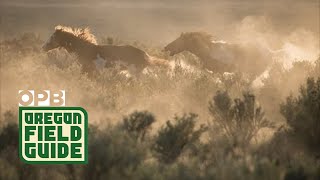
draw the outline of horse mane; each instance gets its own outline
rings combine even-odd
[[[206,32],[185,32],[187,33],[182,33],[181,37],[182,36],[192,38],[196,38],[200,39],[204,42],[208,44],[211,44],[213,39],[213,36],[210,34]]]
[[[69,33],[83,40],[96,45],[98,44],[95,36],[93,35],[88,27],[84,28],[74,28],[66,26],[59,25],[55,27],[55,30],[61,30],[61,31]]]

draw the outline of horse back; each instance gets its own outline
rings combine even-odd
[[[119,46],[107,45],[101,45],[103,46],[99,46],[99,54],[104,58],[109,61],[121,61],[128,64],[133,64],[138,66],[145,65],[143,66],[147,65],[148,60],[148,56],[147,55],[144,51],[132,46],[128,45]]]

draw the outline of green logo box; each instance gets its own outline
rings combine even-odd
[[[80,107],[19,107],[19,156],[22,161],[28,164],[87,164],[88,160],[88,116],[86,111]]]

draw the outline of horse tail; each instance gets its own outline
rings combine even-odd
[[[169,61],[164,59],[159,58],[152,56],[151,56],[147,54],[147,58],[148,64],[154,66],[158,66],[168,68],[172,67],[171,66]]]

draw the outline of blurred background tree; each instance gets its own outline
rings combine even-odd
[[[187,115],[186,114],[181,117],[175,116],[173,122],[167,121],[166,125],[161,128],[158,132],[158,134],[155,138],[154,150],[158,153],[158,157],[159,161],[166,163],[171,163],[175,161],[186,147],[198,141],[202,133],[206,131],[206,127],[203,125],[197,129],[195,128],[196,122],[198,116],[192,113]]]
[[[128,132],[131,135],[139,139],[143,140],[147,132],[150,128],[153,123],[155,122],[155,118],[153,114],[147,111],[136,111],[127,116],[123,118],[122,128]]]
[[[252,93],[243,93],[243,99],[237,98],[232,101],[227,91],[222,92],[218,91],[211,101],[209,103],[209,110],[213,118],[215,123],[223,130],[225,134],[228,138],[231,144],[238,146],[246,147],[257,134],[260,129],[269,127],[273,127],[273,123],[272,123],[266,119],[263,112],[261,107],[256,106],[255,97]]]
[[[288,124],[292,129],[292,133],[297,137],[307,144],[312,150],[319,152],[320,148],[320,78],[316,79],[312,78],[308,78],[305,85],[300,88],[300,93],[297,97],[289,96],[283,104],[280,105],[281,113],[286,119]]]

